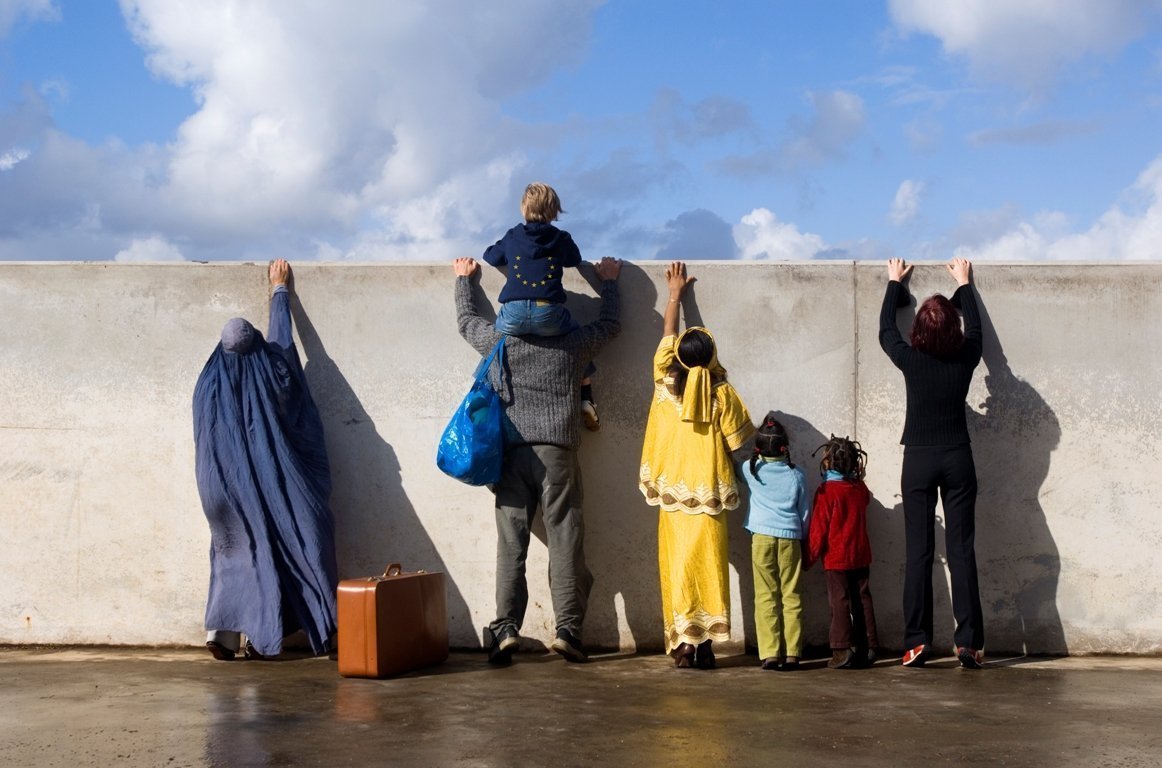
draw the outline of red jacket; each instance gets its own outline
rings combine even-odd
[[[824,481],[818,488],[815,494],[810,522],[805,568],[822,558],[824,570],[849,570],[871,565],[872,555],[865,516],[871,493],[861,480]]]

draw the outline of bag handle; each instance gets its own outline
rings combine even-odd
[[[475,379],[481,382],[486,376],[495,357],[499,361],[501,372],[501,377],[503,378],[504,361],[505,353],[505,338],[503,335],[495,345],[490,353],[479,365],[475,374]]]

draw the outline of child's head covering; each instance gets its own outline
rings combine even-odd
[[[724,378],[727,372],[718,364],[715,341],[712,335],[705,327],[689,327],[675,340],[675,357],[682,366],[688,372],[682,398],[681,419],[686,422],[707,423],[711,422],[712,406],[711,390],[713,377]],[[710,339],[712,346],[711,360],[705,365],[691,366],[681,359],[679,350],[682,340],[693,331],[700,332]]]

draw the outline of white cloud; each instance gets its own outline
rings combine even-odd
[[[0,172],[9,171],[19,163],[29,157],[30,153],[28,150],[19,147],[15,147],[0,155]]]
[[[888,8],[892,20],[901,31],[930,34],[940,39],[946,53],[966,57],[974,72],[989,79],[1014,81],[1027,88],[1039,90],[1047,86],[1063,66],[1091,54],[1108,55],[1145,33],[1162,6],[1157,0],[962,0],[958,2],[932,2],[928,0],[889,0]]]
[[[527,182],[528,153],[551,145],[560,126],[524,124],[503,114],[502,99],[543,82],[580,59],[587,47],[591,17],[600,0],[565,0],[554,4],[507,0],[482,5],[455,0],[408,3],[355,0],[331,6],[310,0],[206,0],[194,4],[167,0],[120,0],[120,7],[155,76],[191,89],[197,106],[166,146],[86,145],[58,132],[40,94],[26,95],[20,124],[0,114],[0,152],[19,145],[33,153],[21,163],[22,189],[0,187],[0,206],[9,225],[26,231],[84,229],[103,253],[86,252],[84,258],[111,258],[138,232],[162,232],[191,258],[268,258],[271,254],[320,253],[381,258],[442,257],[470,239],[473,253],[497,224],[517,217],[512,189]],[[0,17],[47,12],[51,4],[0,2]],[[102,239],[85,224],[86,210],[98,209]],[[529,57],[528,40],[535,38],[550,58]],[[77,258],[51,249],[37,255],[43,258]],[[75,239],[61,236],[60,248],[75,247]]]
[[[53,0],[0,0],[0,38],[5,37],[17,21],[22,19],[37,20],[58,20],[61,13]]]
[[[898,188],[889,212],[889,221],[898,226],[908,223],[915,218],[919,210],[920,198],[924,190],[924,182],[909,180],[904,180]]]
[[[457,175],[430,191],[387,203],[373,212],[380,225],[361,234],[344,257],[360,261],[389,259],[402,260],[445,260],[464,255],[477,255],[491,240],[483,242],[471,234],[481,231],[497,220],[514,221],[519,217],[519,209],[506,210],[496,205],[504,196],[483,194],[483,199],[476,205],[462,205],[482,195],[481,190],[507,189],[519,164],[519,156],[499,157],[487,164]],[[498,239],[503,231],[488,233],[490,239]]]
[[[115,261],[128,262],[180,261],[184,259],[181,250],[160,236],[154,235],[149,237],[135,240],[126,248],[118,252],[115,256]]]
[[[1112,206],[1085,232],[1077,233],[1064,232],[1066,220],[1062,213],[1050,212],[1039,215],[1032,221],[1021,221],[1009,227],[1004,233],[978,245],[963,245],[955,249],[955,255],[978,260],[1059,260],[1082,261],[1117,260],[1157,260],[1162,258],[1162,156],[1158,156],[1141,174],[1120,203]]]
[[[818,235],[800,232],[794,224],[779,221],[774,213],[764,208],[756,208],[741,218],[740,223],[733,227],[733,235],[742,259],[793,260],[809,260],[827,248],[824,240]]]

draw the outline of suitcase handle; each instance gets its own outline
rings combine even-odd
[[[368,577],[367,581],[371,582],[380,581],[399,576],[404,575],[401,564],[397,563],[389,563],[385,568],[384,573],[379,576]],[[426,570],[420,569],[415,572],[417,574],[425,574]]]

